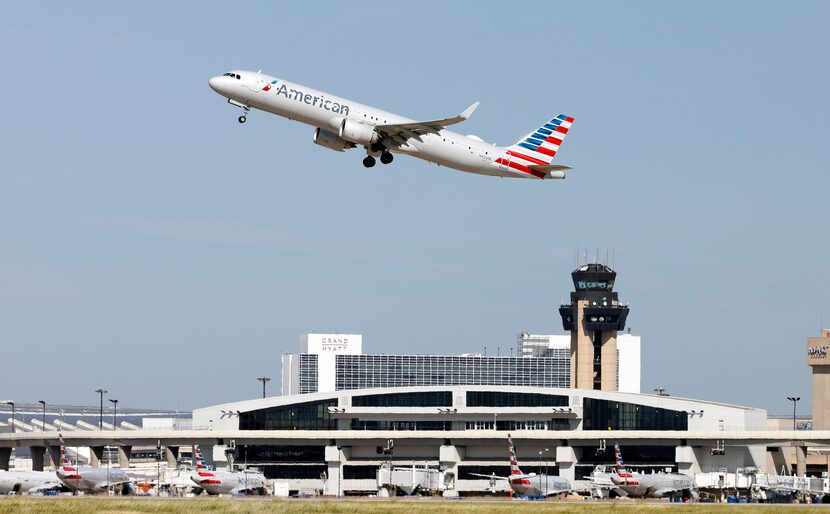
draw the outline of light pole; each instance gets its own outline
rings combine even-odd
[[[800,401],[800,397],[786,397],[789,401],[793,402],[793,429],[795,432],[796,428],[796,410],[797,402]]]
[[[343,467],[342,465],[341,454],[342,446],[336,446],[338,453],[338,474],[337,493],[336,495],[338,499],[341,495],[341,475],[343,471]]]
[[[14,402],[10,400],[6,400],[6,401],[1,402],[8,405],[11,405],[12,411],[12,432],[14,433],[16,432],[15,423],[15,404]]]
[[[100,388],[94,391],[97,393],[99,393],[100,397],[100,409],[99,426],[99,430],[103,430],[103,395],[108,392],[102,388]]]
[[[264,377],[259,377],[256,379],[262,382],[262,398],[266,398],[266,383],[271,380],[269,377],[262,376]]]
[[[545,455],[545,497],[547,497],[548,491],[548,460],[549,450],[550,449],[546,448],[544,449]]]
[[[116,430],[117,426],[116,418],[117,410],[117,406],[118,400],[116,399],[109,399],[109,400],[113,405],[113,430]]]
[[[156,485],[157,497],[160,497],[160,490],[161,486],[160,475],[160,470],[161,452],[162,448],[160,440],[158,438],[156,447],[157,451],[156,455],[157,465],[157,483]]]
[[[42,404],[43,408],[42,419],[42,431],[46,432],[45,431],[45,422],[46,406],[46,402],[42,400],[39,400],[38,403]]]

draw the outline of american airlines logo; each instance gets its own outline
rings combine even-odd
[[[278,87],[274,88],[279,81],[274,80],[261,90],[266,92],[273,90],[275,94],[284,96],[287,99],[291,99],[329,111],[347,116],[349,113],[349,106],[335,102],[326,98],[322,95],[316,96],[309,94],[297,89],[289,89],[284,83]]]

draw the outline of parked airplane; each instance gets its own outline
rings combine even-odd
[[[685,499],[692,499],[697,498],[692,477],[678,473],[667,473],[645,474],[627,471],[624,466],[619,445],[614,445],[617,468],[617,473],[610,475],[611,482],[628,495],[636,497],[655,498],[660,498],[672,496],[681,496]]]
[[[406,154],[461,171],[494,176],[547,179],[564,179],[569,166],[550,164],[575,119],[563,114],[554,117],[509,147],[501,147],[486,143],[477,136],[466,136],[446,130],[446,127],[466,120],[479,104],[475,103],[457,116],[427,121],[417,121],[258,72],[232,71],[209,79],[210,87],[244,112],[237,120],[244,124],[250,109],[254,108],[278,115],[316,127],[313,138],[314,143],[336,151],[342,151],[361,145],[366,149],[367,156],[362,160],[365,167],[374,167],[376,155],[384,165],[392,162],[394,153]]]
[[[39,471],[0,471],[0,494],[19,493],[27,492],[31,493],[40,492],[45,492],[50,490],[59,491],[63,486],[54,473]]]
[[[511,473],[510,477],[505,477],[471,473],[471,475],[488,478],[492,480],[507,480],[511,489],[517,496],[526,497],[532,499],[543,499],[547,496],[553,496],[569,492],[572,488],[570,483],[567,479],[557,476],[532,473],[526,474],[521,471],[518,464],[514,446],[510,434],[508,434],[508,445]]]
[[[236,471],[217,471],[208,469],[199,445],[194,442],[194,454],[196,461],[197,469],[191,476],[191,480],[211,495],[228,494],[234,494],[247,491],[255,492],[259,494],[265,494],[267,484],[266,479],[262,473],[250,470]]]
[[[56,471],[58,477],[63,484],[73,490],[94,493],[106,491],[111,487],[117,486],[128,487],[131,481],[125,470],[118,468],[82,466],[73,465],[66,456],[62,434],[59,434],[60,448],[60,465]]]

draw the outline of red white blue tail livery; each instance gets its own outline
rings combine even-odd
[[[193,458],[197,470],[190,477],[193,482],[211,495],[234,494],[252,492],[258,494],[265,494],[267,483],[266,479],[262,473],[253,470],[231,471],[209,470],[204,456],[199,445],[194,440],[193,447]]]
[[[686,475],[677,473],[666,473],[644,474],[627,470],[624,465],[619,444],[615,444],[614,448],[617,474],[610,476],[612,483],[626,494],[631,496],[652,498],[675,497],[686,499],[692,499],[697,497],[692,478]]]
[[[243,110],[238,122],[245,123],[251,109],[257,109],[314,126],[313,143],[340,152],[361,146],[366,153],[363,163],[366,168],[375,166],[377,156],[383,164],[392,163],[395,154],[405,154],[443,166],[466,172],[501,177],[544,179],[564,179],[569,166],[551,164],[559,149],[575,118],[562,114],[549,120],[511,146],[503,147],[487,143],[477,136],[467,136],[450,131],[446,127],[466,121],[478,106],[476,102],[456,116],[421,121],[415,120],[258,72],[235,70],[210,79],[209,84],[212,89],[228,99],[228,103]]]
[[[571,490],[571,482],[562,477],[536,473],[524,474],[519,467],[512,438],[508,433],[508,450],[511,475],[507,477],[470,473],[471,475],[490,479],[491,481],[500,480],[506,480],[514,494],[521,497],[531,499],[543,499],[548,496],[553,496],[565,493]]]

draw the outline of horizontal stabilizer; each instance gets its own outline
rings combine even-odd
[[[573,168],[569,166],[565,165],[530,165],[529,168],[535,171],[546,173],[553,171],[561,171],[572,170]]]

